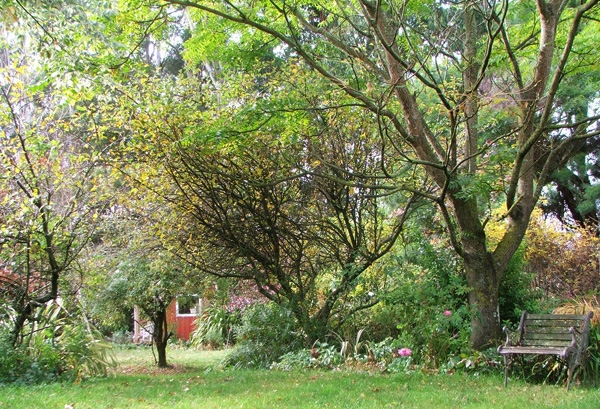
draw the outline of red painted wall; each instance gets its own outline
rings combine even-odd
[[[170,328],[175,328],[177,337],[184,340],[188,341],[191,333],[195,327],[193,324],[197,317],[176,317],[176,303],[174,300],[170,305],[167,312],[167,321]]]

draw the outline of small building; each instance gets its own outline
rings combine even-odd
[[[167,321],[169,329],[180,339],[187,341],[189,340],[191,332],[195,329],[194,324],[195,320],[200,316],[202,309],[202,297],[195,295],[190,296],[178,297],[167,307]],[[133,341],[137,343],[151,343],[152,323],[141,319],[140,310],[136,305],[134,308],[134,328]]]
[[[191,332],[195,329],[194,322],[201,315],[202,309],[202,298],[197,295],[192,296],[178,297],[169,307],[167,313],[167,322],[179,339],[182,339],[188,342]]]

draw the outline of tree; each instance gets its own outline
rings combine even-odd
[[[77,259],[93,237],[98,216],[106,205],[99,180],[101,175],[97,166],[97,152],[90,148],[89,139],[93,134],[84,124],[87,120],[87,111],[80,99],[78,112],[66,102],[67,98],[62,89],[44,78],[30,54],[24,49],[14,52],[14,44],[5,43],[4,55],[7,59],[0,69],[0,162],[0,287],[0,293],[16,313],[10,341],[14,345],[20,344],[23,326],[34,316],[37,309],[57,298],[62,291],[68,293],[77,289],[62,281],[66,277],[77,278]],[[80,97],[75,89],[68,92],[73,97]]]
[[[595,231],[596,236],[600,235],[600,210],[597,203],[600,198],[600,187],[596,182],[600,176],[600,165],[598,161],[598,146],[600,146],[600,138],[591,138],[590,140],[581,142],[580,152],[571,159],[567,164],[553,173],[547,202],[542,204],[542,208],[546,213],[554,215],[567,226],[575,225]]]
[[[173,334],[168,325],[167,316],[167,310],[170,305],[185,287],[181,287],[181,279],[184,274],[180,268],[169,259],[168,253],[155,250],[154,251],[130,256],[119,264],[117,270],[112,273],[108,287],[104,291],[105,298],[101,302],[109,302],[113,304],[126,303],[132,310],[137,304],[148,318],[152,324],[150,332],[152,337],[152,342],[156,347],[158,357],[157,362],[158,367],[163,368],[168,366],[166,349],[170,338]]]
[[[291,308],[307,336],[310,343],[327,334],[331,326],[339,325],[355,312],[376,304],[378,299],[372,296],[350,301],[350,296],[361,281],[362,274],[391,249],[407,215],[407,211],[395,218],[383,209],[372,189],[352,187],[356,181],[315,177],[307,174],[294,174],[293,167],[284,163],[294,154],[291,147],[283,148],[284,154],[273,152],[271,148],[254,141],[251,155],[233,154],[199,155],[192,150],[173,157],[167,170],[180,189],[175,207],[189,219],[180,232],[183,240],[181,247],[187,251],[183,257],[214,275],[255,281],[264,297]],[[343,166],[357,165],[346,161]]]
[[[353,296],[364,272],[392,248],[412,210],[411,192],[392,191],[396,196],[407,196],[404,208],[395,210],[381,201],[381,196],[387,194],[381,180],[371,176],[381,164],[378,141],[371,133],[373,125],[369,118],[356,117],[353,106],[308,114],[302,109],[275,110],[267,121],[258,109],[239,109],[235,103],[222,104],[221,95],[204,96],[205,110],[199,114],[194,101],[199,99],[194,84],[182,85],[150,80],[144,92],[138,93],[135,105],[118,111],[125,117],[130,118],[128,138],[131,142],[132,157],[146,159],[125,171],[156,200],[165,201],[177,215],[176,223],[167,225],[162,233],[169,249],[194,267],[214,276],[235,278],[256,283],[258,290],[268,299],[287,306],[294,314],[311,342],[325,335],[332,326],[340,325],[355,312],[377,303],[376,291]],[[281,82],[272,79],[264,94],[255,94],[255,84],[251,78],[242,99],[248,107],[270,106],[280,98],[288,98],[294,91]],[[232,128],[231,123],[243,123],[247,131]],[[168,86],[169,93],[161,93]]]
[[[523,239],[533,210],[553,172],[570,157],[575,143],[598,134],[598,115],[593,112],[571,123],[556,112],[556,96],[567,78],[598,62],[593,43],[598,12],[597,0],[572,4],[562,0],[544,0],[523,2],[359,1],[300,2],[284,0],[268,2],[171,0],[164,3],[187,8],[196,22],[192,36],[202,36],[203,26],[221,26],[228,40],[225,46],[242,49],[260,36],[276,41],[272,45],[297,56],[309,67],[342,91],[377,118],[382,134],[403,158],[422,170],[437,185],[437,191],[422,193],[437,205],[446,222],[446,230],[457,253],[464,260],[470,292],[469,301],[473,311],[471,345],[480,349],[499,336],[498,291],[504,270]],[[485,226],[493,206],[500,202],[504,208],[505,232],[496,246],[489,245]]]
[[[548,189],[547,200],[541,205],[544,212],[555,216],[564,224],[569,227],[575,225],[593,230],[600,237],[600,210],[597,205],[600,197],[600,187],[597,182],[600,176],[599,150],[600,146],[600,135],[576,143],[573,155],[564,166],[554,171]],[[556,97],[557,114],[563,116],[565,122],[574,123],[586,118],[597,104],[598,84],[600,80],[600,73],[596,67],[592,66],[566,78]]]
[[[123,199],[120,206],[114,206],[111,212],[104,215],[102,239],[93,250],[93,260],[89,260],[91,266],[81,293],[90,304],[103,304],[104,313],[125,306],[131,311],[137,305],[149,319],[152,324],[150,331],[158,356],[157,363],[159,367],[167,367],[167,344],[173,334],[167,320],[168,307],[179,296],[187,296],[198,290],[201,278],[201,274],[187,266],[162,246],[157,227],[158,220],[169,218],[163,206],[141,201],[134,208],[130,200]]]

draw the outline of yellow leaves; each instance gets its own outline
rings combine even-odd
[[[12,82],[9,95],[14,98],[19,99],[24,89],[24,85],[22,81]]]
[[[26,66],[19,66],[15,68],[15,70],[16,72],[22,75],[26,75],[28,72],[28,67]]]
[[[503,236],[506,231],[507,226],[507,222],[504,218],[504,214],[503,209],[499,208],[494,209],[489,217],[489,221],[485,227],[486,236],[489,241],[488,245],[494,246],[501,240]]]
[[[18,10],[16,6],[11,5],[3,8],[2,13],[3,17],[2,18],[8,23],[13,24],[18,22],[19,17],[17,12]]]
[[[0,68],[0,85],[5,86],[9,85],[8,89],[10,90],[10,96],[18,100],[22,95],[25,88],[25,85],[23,81],[23,77],[27,75],[28,67],[24,66],[17,66],[15,61],[11,67],[6,67]]]

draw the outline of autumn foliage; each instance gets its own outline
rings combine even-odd
[[[600,239],[590,231],[580,227],[568,229],[561,227],[553,226],[551,221],[539,217],[533,220],[527,238],[527,246],[526,257],[527,265],[526,269],[533,274],[535,285],[543,291],[545,297],[563,299],[582,298],[589,297],[600,285],[599,259],[600,255]]]

